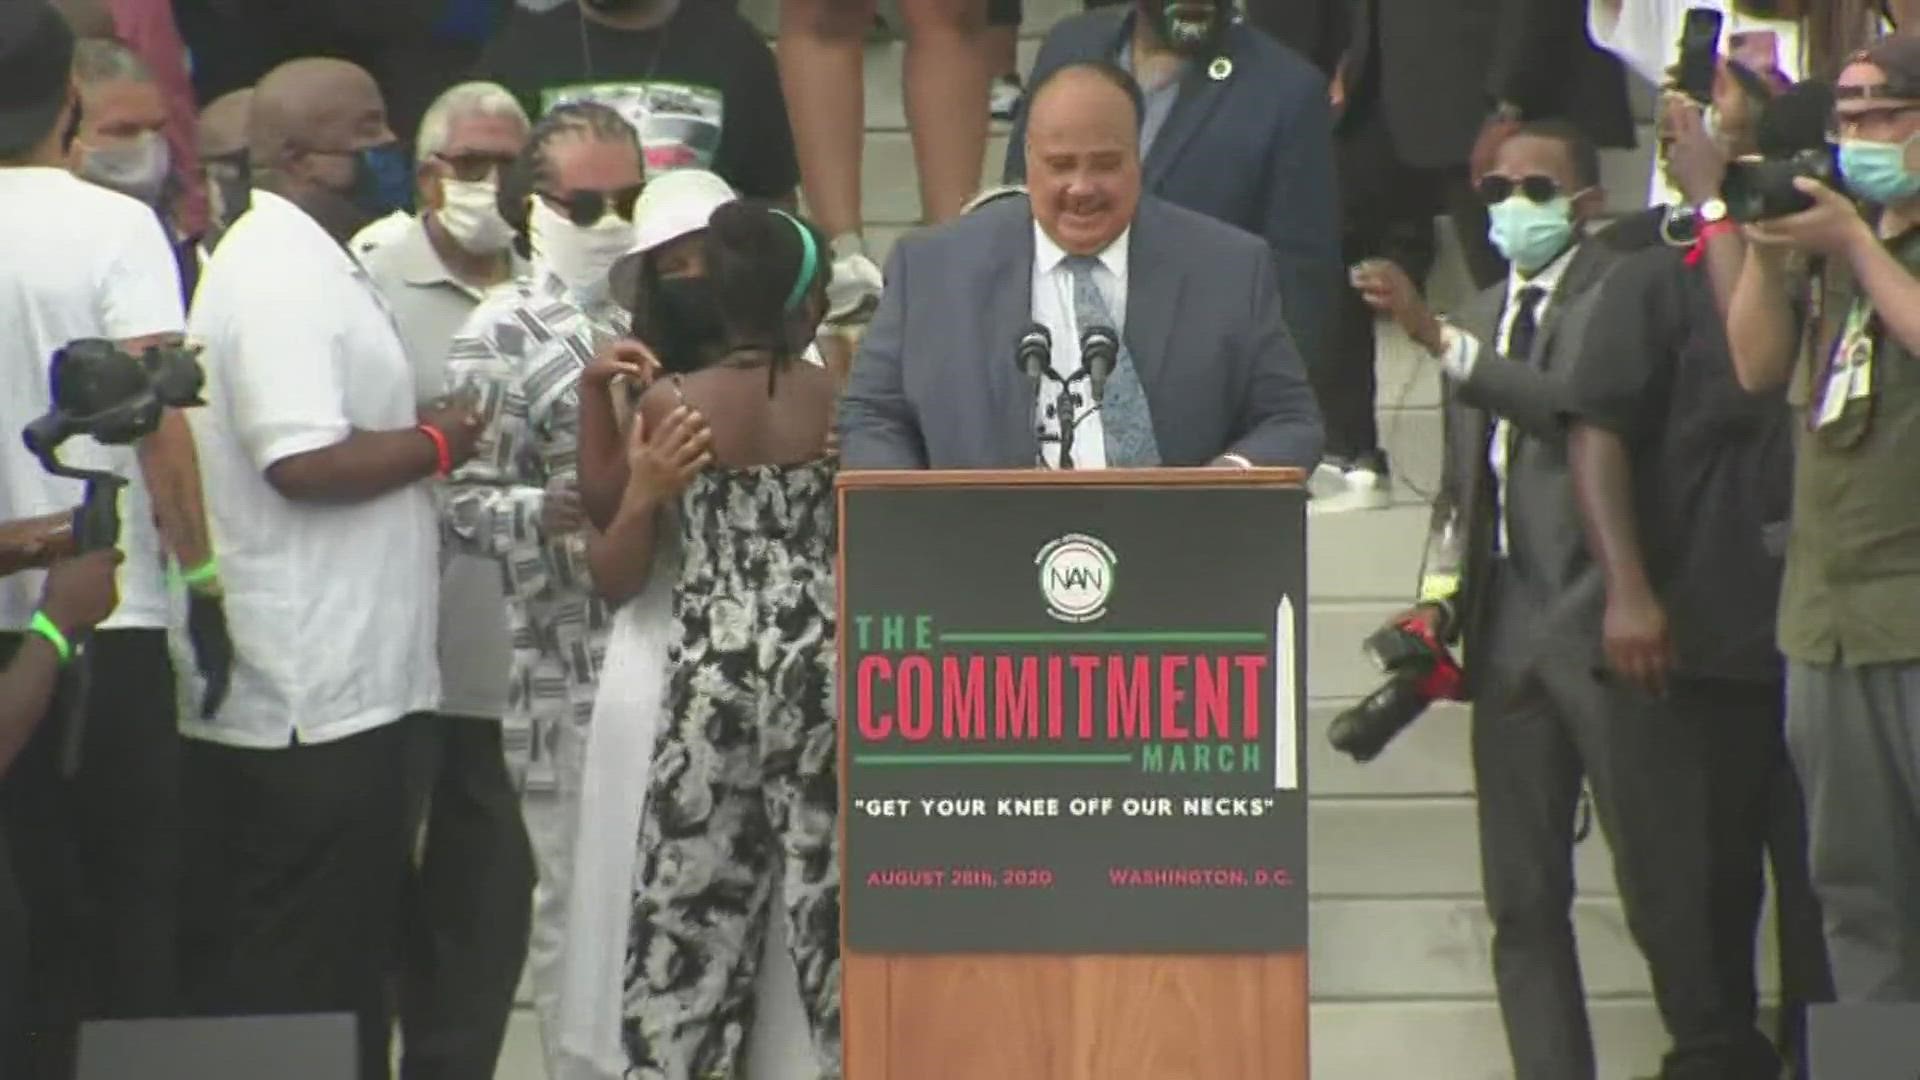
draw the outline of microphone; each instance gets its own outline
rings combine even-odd
[[[1081,352],[1084,365],[1089,373],[1092,399],[1097,404],[1103,403],[1107,380],[1115,366],[1120,343],[1115,331],[1108,327],[1096,325],[1084,330],[1081,337]]]
[[[1037,387],[1043,373],[1051,371],[1052,345],[1050,332],[1046,326],[1038,322],[1033,322],[1025,329],[1018,341],[1016,352],[1017,365]]]

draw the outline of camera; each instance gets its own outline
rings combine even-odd
[[[156,430],[165,409],[198,406],[205,377],[197,361],[197,349],[175,345],[150,346],[137,358],[104,339],[82,339],[71,342],[54,354],[50,363],[51,412],[29,424],[23,434],[29,450],[48,463],[58,445],[74,435],[87,434],[104,445],[128,445]]]
[[[113,471],[76,467],[59,461],[59,448],[70,438],[85,435],[104,445],[129,445],[158,430],[166,409],[198,406],[205,376],[197,361],[198,349],[174,345],[149,346],[137,358],[105,339],[78,339],[55,351],[50,363],[51,410],[28,424],[21,436],[48,474],[85,481],[85,495],[73,518],[74,547],[81,553],[118,546],[120,529],[117,497],[128,481]],[[84,637],[76,640],[60,767],[69,779],[78,772],[84,737],[84,712],[91,680],[88,647]]]
[[[1334,718],[1327,734],[1332,745],[1358,762],[1368,763],[1436,700],[1460,700],[1463,695],[1463,671],[1444,643],[1450,632],[1450,618],[1443,608],[1430,619],[1411,614],[1369,636],[1362,647],[1376,665],[1390,677],[1385,683],[1355,705]]]
[[[1838,188],[1839,171],[1836,150],[1831,145],[1813,149],[1804,149],[1779,158],[1752,156],[1728,162],[1720,194],[1733,220],[1743,222],[1763,221],[1804,211],[1813,205],[1811,197],[1794,187],[1794,180],[1802,177],[1815,180],[1829,187]]]

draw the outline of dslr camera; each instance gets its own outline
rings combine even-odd
[[[1836,149],[1829,144],[1821,147],[1797,150],[1782,157],[1748,156],[1728,162],[1721,192],[1729,217],[1738,222],[1754,222],[1787,216],[1812,208],[1812,198],[1794,186],[1795,179],[1805,177],[1837,190],[1839,174]]]
[[[1444,643],[1451,634],[1451,615],[1445,607],[1433,607],[1431,619],[1413,613],[1371,634],[1363,644],[1364,651],[1388,677],[1386,682],[1351,708],[1334,717],[1327,734],[1333,746],[1362,764],[1371,761],[1404,729],[1425,712],[1434,701],[1463,699],[1463,670]]]

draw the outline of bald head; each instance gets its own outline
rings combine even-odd
[[[1099,62],[1064,67],[1040,82],[1030,99],[1026,140],[1027,180],[1034,218],[1048,237],[1070,254],[1095,255],[1105,250],[1130,224],[1140,197],[1139,125],[1141,114],[1138,87],[1124,70]]]
[[[249,152],[256,166],[278,167],[292,150],[352,153],[360,148],[393,139],[387,127],[384,104],[378,85],[364,69],[345,61],[323,58],[294,59],[270,71],[255,87],[247,124]]]
[[[230,156],[247,149],[249,134],[248,130],[250,109],[254,92],[251,87],[225,94],[211,102],[200,114],[198,120],[198,151],[201,156],[215,158]]]
[[[1084,62],[1057,69],[1032,89],[1028,107],[1028,123],[1030,132],[1035,125],[1077,121],[1092,116],[1112,119],[1136,133],[1144,117],[1144,101],[1139,87],[1130,74],[1116,65],[1105,62]]]

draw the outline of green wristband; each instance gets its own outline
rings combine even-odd
[[[189,586],[201,585],[218,580],[219,573],[217,560],[210,556],[207,561],[198,567],[187,571],[182,574],[182,581]]]
[[[37,611],[30,620],[29,631],[41,635],[53,646],[62,665],[70,661],[72,654],[72,647],[65,635],[43,611]]]

